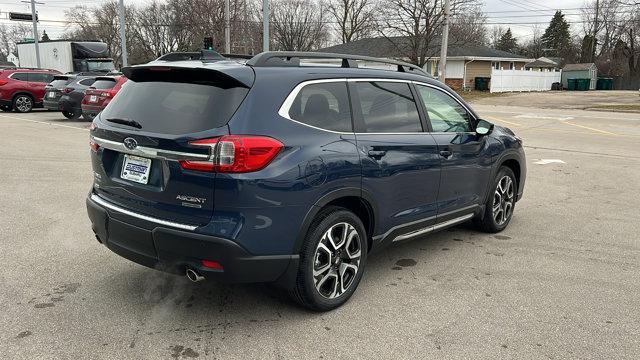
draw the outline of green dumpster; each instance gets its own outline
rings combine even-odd
[[[596,85],[596,89],[599,90],[612,90],[613,86],[613,78],[598,78]]]
[[[475,77],[474,82],[475,87],[474,85],[475,90],[484,91],[488,91],[489,89],[489,84],[490,78],[486,77]]]
[[[591,79],[577,79],[577,90],[582,91],[586,91],[590,89],[590,85]]]
[[[568,80],[567,78],[568,85],[567,83],[567,88],[569,91],[573,91],[577,90],[577,79],[573,78],[569,78]]]

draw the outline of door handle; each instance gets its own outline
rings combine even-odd
[[[375,159],[379,159],[386,155],[387,151],[383,150],[369,150],[368,152],[368,156]]]
[[[448,150],[443,150],[439,152],[440,155],[446,159],[447,159],[452,156],[452,151]]]

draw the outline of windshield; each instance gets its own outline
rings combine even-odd
[[[87,61],[87,65],[88,71],[106,71],[106,72],[110,71],[115,70],[115,67],[112,61],[108,60],[110,61]]]
[[[227,123],[248,92],[247,88],[239,87],[223,88],[211,85],[204,85],[189,83],[159,82],[135,82],[130,80],[127,86],[123,87],[118,94],[103,111],[101,115],[102,119],[118,118],[134,120],[140,124],[142,130],[159,133],[177,135],[192,133],[220,127]]]

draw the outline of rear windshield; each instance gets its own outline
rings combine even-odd
[[[98,79],[100,80],[95,81],[91,86],[97,89],[109,89],[113,88],[116,84],[116,81],[114,80]]]
[[[70,83],[71,79],[67,78],[68,79],[54,79],[49,85],[55,88],[61,88]]]
[[[157,133],[176,135],[180,135],[198,132],[219,127],[225,125],[239,106],[249,90],[243,87],[234,87],[224,88],[213,85],[206,85],[190,83],[164,82],[151,81],[147,82],[137,82],[129,80],[119,93],[102,112],[101,117],[103,121],[110,118],[130,119],[136,121],[142,126],[141,130]]]

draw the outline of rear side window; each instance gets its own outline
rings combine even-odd
[[[110,89],[112,88],[116,85],[116,81],[114,80],[99,79],[94,82],[91,86],[97,89]]]
[[[351,115],[348,95],[345,81],[340,82],[333,82],[310,84],[303,87],[297,95],[292,104],[289,110],[289,117],[294,120],[316,127],[333,131],[348,132],[352,131]]]
[[[13,73],[10,77],[15,80],[24,81],[29,81],[29,77],[28,73],[24,73],[16,72],[17,73]]]
[[[396,82],[355,82],[354,87],[360,102],[363,124],[361,124],[365,132],[375,133],[423,132],[418,112],[417,107],[408,84]]]
[[[47,83],[51,82],[53,79],[53,75],[45,73],[29,73],[28,76],[28,81],[32,82]]]
[[[129,79],[126,86],[122,87],[119,93],[101,113],[101,118],[105,120],[111,118],[129,119],[137,121],[142,127],[140,130],[165,134],[180,135],[203,131],[219,127],[225,125],[239,106],[249,90],[243,87],[234,87],[224,88],[213,85],[206,85],[190,83],[155,81],[136,82]],[[99,86],[102,79],[93,84]]]

